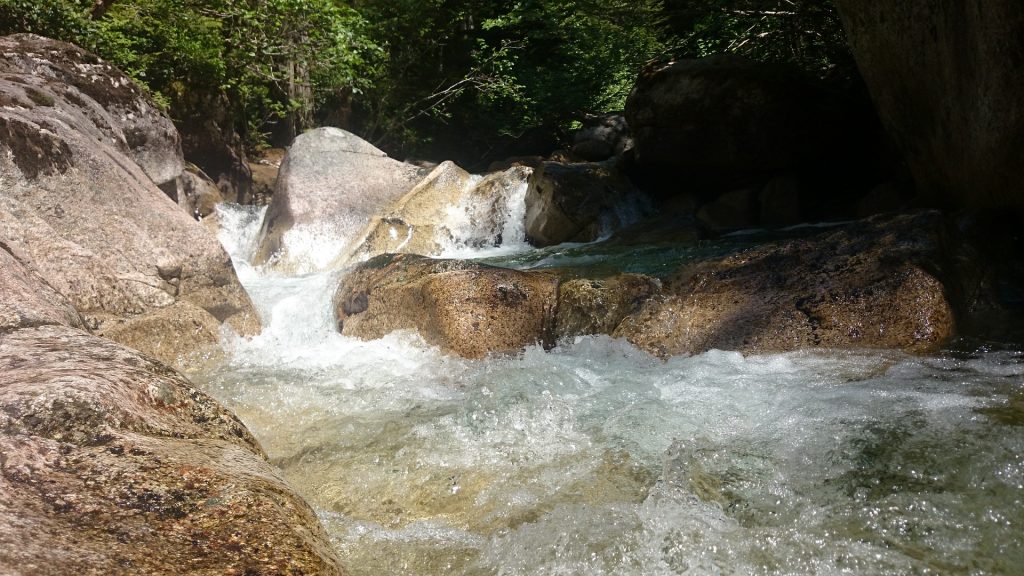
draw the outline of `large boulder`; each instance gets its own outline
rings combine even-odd
[[[787,65],[754,62],[738,55],[722,54],[700,59],[679,60],[645,70],[640,76],[627,100],[625,114],[633,134],[636,165],[642,170],[670,175],[677,188],[680,176],[711,181],[730,180],[745,174],[768,174],[797,167],[819,158],[827,128],[823,125],[820,90],[795,68]]]
[[[868,220],[823,235],[762,246],[686,268],[670,279],[664,293],[646,301],[637,313],[626,318],[613,333],[659,356],[699,353],[714,348],[754,353],[785,351],[811,347],[850,348],[894,348],[916,353],[938,349],[954,335],[953,306],[942,281],[949,272],[942,250],[943,220],[936,212]]]
[[[370,260],[358,266],[344,278],[334,297],[336,316],[341,334],[374,340],[396,330],[417,330],[427,342],[464,357],[477,358],[496,352],[512,352],[533,344],[553,345],[558,283],[558,277],[547,273],[515,271],[458,260],[437,260],[411,255],[384,255]]]
[[[839,0],[837,4],[855,59],[884,124],[902,151],[920,192],[939,205],[978,207],[1024,203],[1024,111],[1024,4],[1016,0],[995,0],[987,2],[937,2],[926,0]]]
[[[15,109],[22,119],[32,121],[35,128],[27,128],[12,122],[9,116],[0,128],[1,140],[17,145],[30,146],[39,139],[20,135],[24,131],[54,130],[51,125],[64,124],[82,132],[92,140],[109,147],[131,159],[153,183],[169,194],[173,194],[184,167],[179,135],[172,122],[141,89],[118,69],[76,46],[30,34],[17,34],[0,38],[0,108],[9,114]],[[16,152],[15,160],[29,178],[48,161],[43,156]]]
[[[82,321],[71,304],[4,245],[0,243],[0,573],[13,574],[341,574],[340,566],[314,513],[269,463],[260,446],[237,418],[173,370],[120,344],[83,332]]]
[[[446,249],[477,248],[500,245],[504,240],[517,240],[506,236],[520,232],[514,221],[522,212],[515,209],[521,205],[527,182],[532,170],[526,167],[518,166],[482,177],[473,175],[447,160],[439,165],[407,194],[372,220],[362,236],[362,241],[349,257],[348,262],[365,260],[384,253],[405,253],[435,256],[442,254]]]
[[[282,164],[274,194],[265,218],[254,260],[254,264],[268,264],[281,271],[304,272],[325,268],[339,259],[345,259],[361,240],[360,234],[373,218],[404,196],[423,176],[419,168],[390,158],[383,152],[351,133],[335,128],[320,128],[296,137]]]
[[[582,122],[583,126],[573,135],[573,144],[569,151],[570,155],[585,161],[598,162],[620,155],[633,146],[633,142],[627,121],[622,114],[603,114],[586,117]]]
[[[535,246],[547,246],[568,242],[589,242],[639,219],[644,202],[632,183],[611,162],[597,163],[575,163],[543,162],[530,178],[525,201],[526,206],[525,223],[527,239]]]
[[[130,333],[130,344],[179,368],[192,368],[217,349],[215,336],[223,322],[240,334],[253,334],[260,328],[257,315],[235,275],[230,260],[212,233],[174,204],[156,183],[178,183],[182,165],[173,126],[137,87],[115,69],[74,46],[29,35],[0,38],[0,136],[0,241],[35,267],[51,286],[70,300],[92,330],[119,338]],[[165,311],[171,307],[187,308],[211,338],[191,339],[198,326],[192,322],[154,321],[154,314],[173,320]]]

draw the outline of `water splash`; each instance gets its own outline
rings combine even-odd
[[[624,342],[605,337],[584,337],[548,352],[533,346],[521,354],[474,361],[444,356],[413,333],[397,333],[370,343],[343,337],[334,331],[325,302],[336,280],[327,274],[290,278],[264,277],[241,261],[239,271],[268,327],[258,338],[237,341],[230,362],[205,376],[206,388],[240,415],[290,481],[314,504],[351,574],[793,574],[1016,574],[1024,563],[1024,401],[1024,354],[987,352],[920,358],[893,352],[803,352],[758,356],[718,351],[661,362]],[[242,256],[251,219],[238,217],[232,254]]]

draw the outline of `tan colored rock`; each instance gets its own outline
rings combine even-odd
[[[181,170],[180,150],[171,124],[137,87],[113,67],[71,45],[27,35],[0,38],[0,71],[0,97],[20,104],[0,107],[0,240],[32,267],[49,285],[69,299],[91,328],[103,330],[109,320],[136,320],[148,314],[157,314],[142,324],[153,330],[148,338],[136,331],[132,344],[170,363],[195,355],[160,356],[162,347],[151,343],[177,338],[186,346],[193,342],[185,324],[155,320],[172,316],[159,310],[187,301],[245,335],[258,331],[258,317],[215,236],[172,202],[153,182],[176,183]]]
[[[808,239],[793,240],[747,250],[723,259],[685,268],[673,279],[663,295],[646,301],[638,313],[625,319],[613,333],[659,356],[694,354],[715,348],[755,353],[785,351],[811,347],[852,348],[894,348],[912,352],[935,351],[954,335],[954,315],[942,283],[935,275],[942,266],[940,251],[941,217],[934,212],[915,215],[869,220]]]
[[[628,316],[637,312],[642,304],[661,290],[660,282],[653,278],[635,274],[621,274],[616,276],[600,279],[575,279],[562,282],[559,289],[556,328],[556,333],[559,340],[582,335],[601,334],[612,334],[622,321]]]
[[[334,304],[340,331],[346,335],[373,340],[396,330],[417,330],[427,342],[464,357],[478,358],[494,352],[512,352],[534,344],[553,345],[555,312],[558,284],[558,277],[545,273],[516,271],[456,260],[437,260],[409,255],[388,255],[375,258],[359,266],[344,278],[335,295]]]
[[[500,244],[511,223],[507,221],[512,211],[511,203],[517,201],[516,189],[525,186],[532,169],[524,167],[514,167],[502,172],[496,172],[481,178],[470,174],[449,160],[439,165],[407,194],[370,223],[360,246],[346,258],[344,264],[365,260],[371,257],[388,253],[405,253],[432,256],[440,255],[446,248],[455,246],[486,247]]]

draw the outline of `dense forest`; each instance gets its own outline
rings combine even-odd
[[[830,0],[523,0],[511,3],[492,0],[0,0],[0,34],[31,32],[79,44],[112,61],[147,88],[179,123],[203,114],[222,119],[250,150],[273,144],[284,145],[297,133],[316,125],[335,125],[351,129],[394,154],[457,157],[469,164],[488,157],[542,151],[555,145],[587,115],[620,110],[639,71],[652,62],[730,51],[761,59],[794,62],[812,74],[833,79],[847,78],[853,68],[836,13]],[[211,115],[211,102],[220,110]]]

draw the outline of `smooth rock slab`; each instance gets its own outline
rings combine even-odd
[[[671,280],[663,294],[647,301],[637,314],[627,317],[613,333],[659,356],[695,354],[711,349],[736,350],[748,353],[778,352],[813,347],[848,348],[894,348],[916,353],[937,350],[955,334],[954,314],[942,280],[944,261],[941,251],[942,218],[937,212],[914,215],[872,219],[810,238],[760,246],[728,257],[685,268]]]
[[[275,190],[261,229],[258,246],[253,263],[266,264],[283,271],[306,272],[323,269],[339,259],[343,260],[361,239],[360,234],[370,221],[410,191],[423,175],[419,168],[390,158],[367,142],[348,132],[335,128],[320,128],[296,137],[281,166]]]
[[[140,89],[114,67],[72,45],[30,35],[0,37],[0,191],[0,241],[72,303],[92,330],[115,337],[125,331],[111,330],[113,324],[136,323],[147,328],[133,331],[131,345],[181,369],[192,368],[191,360],[204,355],[212,341],[192,339],[191,325],[164,321],[168,307],[188,305],[204,309],[207,318],[247,336],[260,329],[256,312],[236,277],[230,261],[214,235],[177,206],[157,184],[177,184],[182,167],[180,147],[172,124]],[[176,351],[158,344],[169,339],[179,341]]]

